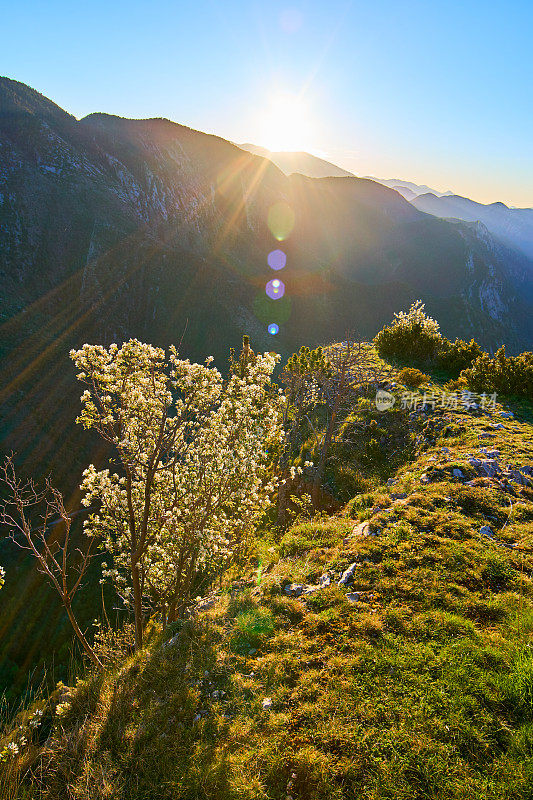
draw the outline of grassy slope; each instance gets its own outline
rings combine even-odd
[[[33,769],[40,778],[23,797],[135,800],[301,798],[396,798],[531,798],[533,779],[533,583],[531,579],[533,535],[533,490],[519,487],[515,498],[483,479],[471,487],[443,472],[440,479],[424,485],[419,478],[433,467],[465,465],[467,453],[479,454],[480,446],[500,449],[502,462],[519,465],[533,462],[532,426],[527,422],[503,421],[504,429],[488,429],[489,418],[460,414],[451,425],[435,416],[435,444],[398,471],[394,485],[382,485],[349,503],[344,515],[296,524],[281,541],[265,540],[257,546],[263,570],[258,584],[256,571],[214,593],[215,603],[182,627],[174,644],[164,647],[156,630],[146,651],[100,677],[90,678],[70,693],[71,710],[58,721]],[[287,582],[313,583],[328,569],[336,580],[304,602],[284,592]],[[361,594],[354,604],[336,584],[341,571],[358,560],[352,590]],[[366,518],[376,535],[362,536],[353,532]],[[495,542],[478,534],[485,523],[497,534]],[[494,438],[478,439],[481,431],[490,431]]]

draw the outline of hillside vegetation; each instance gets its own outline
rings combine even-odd
[[[331,387],[331,364],[341,364],[350,342],[320,351],[299,351],[281,377],[287,397],[300,398],[288,413],[289,447],[279,457],[287,488],[277,497],[285,513],[270,509],[261,520],[245,559],[214,579],[175,621],[165,627],[156,613],[146,625],[144,648],[134,651],[131,624],[115,631],[102,626],[93,646],[106,668],[84,670],[50,695],[35,699],[6,730],[0,745],[3,761],[0,784],[3,798],[113,800],[258,800],[341,800],[488,798],[530,798],[533,781],[533,417],[527,397],[511,411],[498,398],[486,403],[466,389],[445,389],[442,382],[381,360],[370,344],[358,351],[368,378],[342,397],[334,427],[331,422],[336,401],[301,393],[302,379],[311,369],[321,385]],[[329,428],[332,432],[317,504],[312,502],[314,478]],[[384,394],[395,404],[379,411],[375,387]]]

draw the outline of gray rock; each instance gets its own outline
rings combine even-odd
[[[343,573],[341,577],[338,582],[338,586],[343,586],[347,585],[352,582],[354,573],[357,566],[357,562],[353,562]]]
[[[173,646],[177,644],[179,640],[181,631],[175,634],[167,644],[169,646]]]
[[[494,538],[494,534],[490,526],[489,525],[485,525],[480,528],[479,534],[480,532],[480,535],[486,536],[490,538]]]
[[[331,578],[329,574],[325,573],[320,577],[319,581],[319,585],[321,588],[325,588],[331,584]]]
[[[459,478],[463,478],[465,477],[463,471],[457,468],[454,468],[453,471],[453,476]]]
[[[521,470],[517,469],[510,469],[508,472],[509,479],[514,481],[520,485],[525,486],[529,485],[529,480],[526,474],[524,474]]]
[[[513,420],[515,415],[511,412],[507,411],[503,411],[498,415],[502,418],[508,420]]]
[[[354,528],[353,532],[353,536],[368,536],[370,533],[370,523],[366,522],[361,523]]]
[[[356,592],[351,592],[353,593],[348,593],[346,594],[346,598],[349,602],[354,604],[358,602],[360,598],[360,594]]]
[[[487,431],[484,431],[479,434],[479,438],[482,439],[490,439],[495,437],[495,434]]]
[[[306,587],[302,584],[291,583],[284,587],[284,592],[288,595],[294,597],[299,597],[304,591]]]
[[[490,427],[496,430],[501,429],[505,429],[505,426],[501,423],[490,423]]]
[[[481,448],[481,450],[485,455],[488,458],[498,460],[500,459],[501,454],[500,450],[489,450],[486,448]]]
[[[469,461],[470,464],[480,476],[494,477],[500,470],[498,462],[493,459],[483,459],[471,458]]]

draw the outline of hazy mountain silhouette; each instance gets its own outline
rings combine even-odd
[[[533,208],[511,208],[500,202],[485,205],[457,195],[438,197],[431,193],[427,193],[412,199],[412,203],[421,210],[443,218],[454,218],[467,221],[481,221],[491,233],[510,245],[523,251],[529,258],[533,259]]]

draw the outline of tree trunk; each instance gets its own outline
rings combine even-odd
[[[334,429],[334,425],[336,418],[336,410],[331,416],[324,438],[314,479],[312,490],[312,500],[315,511],[318,507],[319,503],[320,488],[324,479],[328,453],[333,435]]]
[[[137,652],[142,648],[143,640],[142,609],[142,600],[139,575],[138,564],[132,562],[132,566],[131,570],[132,574],[132,580],[134,600],[135,633],[135,651]]]
[[[94,651],[87,641],[77,622],[76,618],[69,603],[64,602],[64,606],[75,633],[78,639],[82,645],[84,650],[94,665],[101,669],[104,667]]]
[[[287,516],[287,509],[290,495],[289,478],[287,478],[285,483],[278,488],[278,501],[277,520],[277,524],[282,526],[286,524]]]

